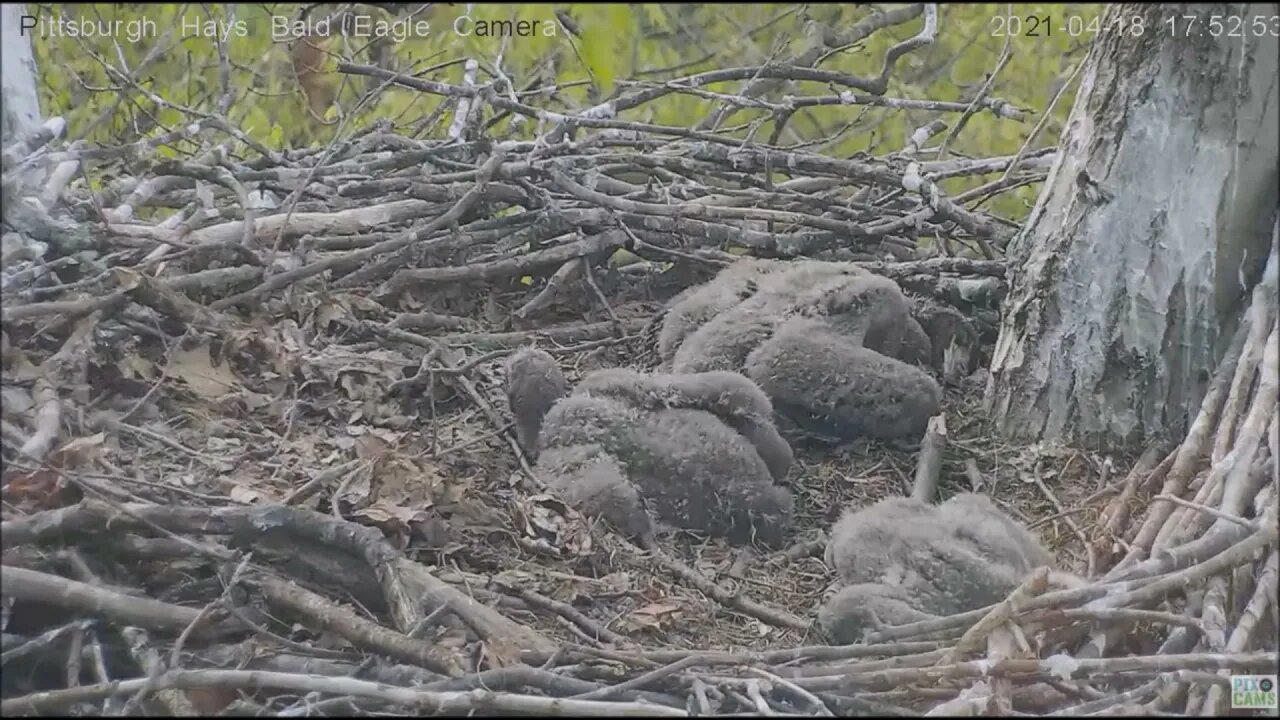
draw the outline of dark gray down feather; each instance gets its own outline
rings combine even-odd
[[[986,496],[966,492],[936,507],[910,498],[894,497],[844,515],[833,528],[825,557],[827,564],[835,569],[843,586],[819,611],[819,625],[833,643],[844,644],[858,641],[866,631],[889,625],[899,625],[974,610],[1003,600],[1034,568],[1052,564],[1052,558],[1029,531],[996,507]]]
[[[554,403],[544,416],[537,416],[536,405],[551,393],[527,390],[557,386],[540,376],[560,373],[546,362],[512,362],[508,364],[508,394],[518,425],[524,417],[528,428],[536,428],[539,453],[536,470],[550,488],[585,514],[604,517],[623,532],[641,539],[652,535],[655,523],[722,536],[734,543],[758,542],[771,548],[782,544],[790,530],[793,500],[789,491],[773,482],[785,475],[793,460],[790,447],[773,426],[770,400],[748,379],[735,373],[710,373],[703,375],[651,375],[616,369],[592,372],[567,396]],[[534,409],[521,405],[533,397]]]
[[[784,431],[795,428],[842,440],[864,438],[918,440],[929,417],[937,413],[942,393],[934,379],[911,363],[929,361],[933,354],[930,338],[911,315],[912,306],[893,280],[874,275],[850,263],[807,261],[794,262],[745,260],[728,267],[713,280],[682,295],[667,311],[659,337],[659,353],[666,367],[677,373],[740,372],[752,379],[770,399],[778,416],[786,420]]]

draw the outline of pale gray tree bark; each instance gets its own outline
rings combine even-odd
[[[1005,435],[1026,440],[1068,440],[1109,446],[1130,445],[1167,433],[1178,435],[1198,406],[1208,378],[1237,325],[1248,290],[1260,276],[1270,250],[1278,187],[1278,39],[1271,33],[1275,4],[1232,5],[1116,4],[1106,9],[1101,32],[1087,58],[1077,96],[1044,189],[1025,227],[1010,247],[1010,286],[986,395],[988,407]],[[1244,17],[1244,37],[1210,36],[1212,15]],[[1200,17],[1196,33],[1186,37],[1181,22],[1171,34],[1165,18],[1185,14]],[[1254,34],[1253,16],[1265,17],[1266,32]],[[1138,17],[1144,26],[1140,38],[1128,31]]]
[[[0,6],[0,109],[0,206],[3,210],[0,239],[0,271],[23,267],[24,263],[40,261],[51,246],[63,253],[78,251],[86,246],[88,239],[87,229],[67,216],[59,206],[63,189],[79,167],[76,160],[66,160],[51,168],[46,154],[38,153],[51,141],[61,138],[67,126],[60,116],[43,121],[39,103],[37,67],[32,49],[30,29],[25,35],[21,32],[21,22],[26,10],[22,4]]]
[[[3,101],[3,109],[0,113],[0,140],[5,147],[16,137],[25,137],[35,132],[42,123],[36,84],[36,67],[29,36],[23,36],[20,32],[20,19],[25,13],[25,5],[20,3],[0,5],[0,97]]]

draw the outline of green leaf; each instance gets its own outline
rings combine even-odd
[[[252,137],[256,138],[261,137],[261,134],[268,132],[273,125],[264,108],[260,105],[256,105],[249,108],[246,113],[242,128],[245,133]]]
[[[173,108],[167,108],[157,113],[157,119],[160,125],[165,128],[172,128],[182,123],[184,119],[183,113]]]
[[[574,6],[582,17],[583,33],[579,46],[580,53],[598,88],[605,94],[612,92],[614,80],[622,67],[621,58],[628,53],[635,37],[635,17],[630,6],[619,4],[604,4],[602,5]]]
[[[583,34],[512,38],[504,44],[494,37],[458,36],[452,30],[453,18],[468,12],[474,20],[536,21],[555,28],[554,6],[532,3],[509,6],[494,4],[432,4],[429,35],[380,45],[381,58],[362,42],[338,51],[354,61],[416,72],[458,52],[492,59],[501,48],[503,70],[519,84],[536,79],[538,87],[560,87],[557,98],[523,97],[531,105],[558,110],[587,107],[606,98],[620,79],[660,82],[717,68],[760,64],[773,55],[796,56],[807,47],[805,16],[840,33],[880,11],[867,4],[808,4],[802,14],[794,4],[564,4]],[[139,124],[138,114],[152,114],[162,126],[177,127],[191,119],[126,89],[131,100],[110,111],[121,95],[98,89],[117,85],[100,63],[127,66],[140,85],[175,103],[210,112],[224,92],[216,41],[206,35],[166,31],[200,19],[226,22],[232,18],[229,4],[207,12],[201,5],[135,4],[58,4],[68,21],[152,21],[159,32],[132,40],[118,36],[73,37],[39,32],[31,37],[42,111],[66,118],[72,136],[105,111],[111,113],[84,138],[90,143],[112,146],[137,140],[140,126],[149,137],[166,131]],[[1039,3],[1012,6],[1027,30],[1027,16],[1051,18],[1051,34],[1011,39],[1012,56],[988,93],[1032,112],[1020,124],[979,111],[948,147],[958,155],[987,156],[1014,154],[1040,119],[1060,81],[1086,56],[1091,36],[1071,37],[1062,28],[1088,25],[1106,6]],[[278,147],[324,143],[339,127],[312,117],[297,91],[286,42],[272,42],[270,15],[294,16],[300,6],[239,4],[233,16],[250,29],[243,37],[234,31],[225,45],[231,63],[230,88],[236,98],[232,121],[257,140]],[[941,4],[935,44],[904,55],[891,76],[888,96],[956,102],[972,96],[995,66],[1005,41],[992,33],[992,19],[1009,11],[1005,3]],[[831,157],[847,157],[856,151],[897,152],[926,117],[887,108],[836,105],[806,108],[791,117],[778,143],[786,145],[835,137],[820,150]],[[359,128],[382,116],[406,129],[430,114],[443,100],[369,78],[343,78],[342,110],[354,113],[345,128]],[[877,76],[888,48],[920,31],[922,16],[863,38],[856,48],[833,49],[821,69],[861,77]],[[687,128],[722,104],[714,100],[674,92],[626,113],[622,119]],[[1040,190],[1036,184],[995,198],[983,207],[1016,220],[1023,217]],[[774,128],[766,110],[743,107],[724,126],[726,136],[744,139],[754,121],[765,120],[756,139],[767,137]],[[1052,144],[1071,110],[1075,88],[1059,100],[1035,147]],[[515,123],[509,118],[492,128],[495,137],[530,141],[538,131],[537,123]],[[820,82],[788,83],[763,99],[830,93]],[[945,182],[946,191],[955,195],[982,184],[984,177],[958,177]],[[437,70],[435,80],[460,84],[464,67],[459,64]],[[745,83],[737,80],[713,84],[705,89],[736,95]],[[375,92],[374,100],[356,110],[354,99]],[[47,5],[27,4],[31,13],[48,15]],[[445,114],[432,132],[441,133],[453,116]],[[947,112],[940,118],[953,124],[959,115]],[[163,158],[175,153],[157,148]]]
[[[621,267],[641,261],[639,257],[624,248],[619,248],[609,258],[609,264],[615,267]]]
[[[646,3],[640,6],[643,12],[646,20],[654,29],[665,31],[669,31],[671,27],[666,11],[662,5]]]

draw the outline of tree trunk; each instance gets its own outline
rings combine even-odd
[[[1277,38],[1270,34],[1277,5],[1109,5],[1086,62],[1080,88],[1045,186],[1024,229],[1010,246],[1010,285],[985,400],[1002,433],[1023,440],[1067,440],[1112,447],[1131,446],[1165,433],[1180,433],[1200,402],[1206,382],[1236,326],[1248,291],[1261,275],[1269,250],[1278,189]],[[1224,16],[1243,16],[1245,37],[1209,36],[1211,14],[1233,29]],[[1172,34],[1165,18],[1184,15],[1200,17],[1190,38],[1181,19]],[[1144,31],[1139,38],[1120,31],[1141,17]],[[1266,34],[1253,35],[1252,17],[1265,16]]]
[[[15,138],[24,138],[35,132],[42,123],[36,84],[36,67],[31,48],[30,31],[25,36],[20,33],[20,21],[25,12],[25,5],[19,3],[3,5],[0,9],[0,99],[3,110],[0,114],[0,146],[7,146]]]
[[[41,117],[37,87],[37,69],[31,45],[32,28],[23,35],[21,23],[26,10],[23,4],[0,6],[0,149],[3,153],[3,176],[0,180],[0,232],[0,262],[5,270],[12,270],[28,262],[40,262],[52,246],[60,255],[86,249],[89,239],[87,226],[70,218],[60,204],[62,191],[77,169],[78,160],[63,161],[51,176],[47,154],[33,157],[33,153],[64,134],[66,122],[58,116],[46,122]]]

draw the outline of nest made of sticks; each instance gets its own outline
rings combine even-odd
[[[1035,171],[1052,155],[919,162],[911,172],[898,157],[854,161],[699,138],[659,142],[635,123],[600,121],[605,130],[578,141],[553,132],[536,143],[418,143],[375,130],[338,147],[221,165],[216,153],[152,167],[153,175],[100,207],[84,189],[57,187],[92,246],[25,247],[6,268],[4,322],[4,713],[51,711],[294,714],[474,711],[590,715],[1024,713],[1223,712],[1229,674],[1276,672],[1276,322],[1274,263],[1186,438],[1172,450],[1156,446],[1135,460],[1058,447],[1008,447],[986,429],[973,382],[948,390],[943,440],[918,467],[916,452],[871,446],[799,453],[798,545],[764,557],[684,534],[664,539],[661,553],[645,553],[541,491],[511,435],[495,369],[513,346],[536,341],[575,369],[648,363],[650,330],[662,301],[743,253],[844,258],[895,278],[909,291],[960,307],[991,337],[1009,224],[950,201],[931,183],[913,199],[883,184],[908,172],[932,176]],[[1003,603],[942,620],[884,629],[857,646],[821,646],[809,627],[832,573],[820,563],[821,533],[845,507],[908,491],[917,472],[936,473],[944,492],[981,489],[1038,531],[1082,581],[1062,588],[1038,571]],[[991,257],[919,257],[917,235],[948,237]],[[250,199],[249,184],[293,188],[275,207]],[[757,179],[784,170],[811,195]],[[617,179],[619,168],[657,179],[647,185]]]

